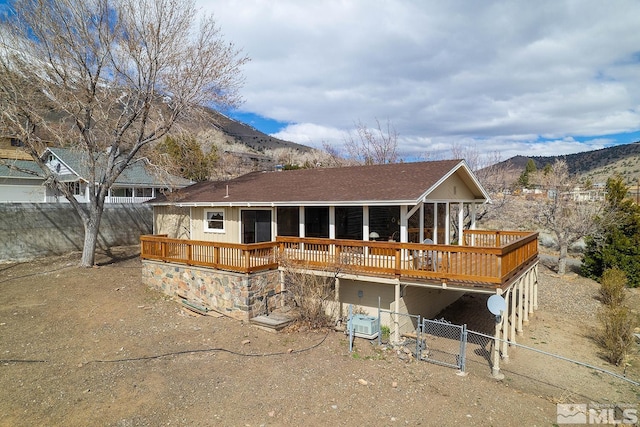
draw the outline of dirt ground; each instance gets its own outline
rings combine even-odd
[[[380,348],[358,338],[351,354],[346,336],[339,332],[284,331],[276,334],[224,317],[190,315],[176,302],[141,284],[141,263],[133,248],[117,248],[111,255],[100,254],[98,268],[77,268],[79,254],[18,264],[0,264],[0,426],[64,425],[147,426],[375,425],[472,426],[548,426],[556,423],[556,403],[621,402],[638,404],[640,389],[623,381],[574,364],[520,348],[509,350],[509,361],[501,364],[505,379],[497,382],[482,359],[469,359],[467,375],[460,375],[453,369],[401,357],[392,349]],[[611,367],[600,358],[592,337],[598,304],[596,283],[574,275],[562,279],[540,266],[540,308],[531,319],[518,343],[622,373],[622,368]],[[470,295],[442,314],[452,321],[469,321],[469,329],[484,327],[473,322],[486,311],[482,297]],[[635,354],[625,372],[628,377],[640,380],[639,355]],[[634,303],[638,306],[638,294],[633,293]]]

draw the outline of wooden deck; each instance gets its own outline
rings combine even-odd
[[[283,260],[306,269],[378,277],[393,277],[405,280],[455,284],[466,287],[503,288],[517,275],[535,262],[538,256],[538,233],[526,232],[465,230],[465,245],[444,245],[409,243],[281,237],[275,241],[256,244],[235,244],[175,239],[157,235],[141,237],[141,258],[176,263],[247,273],[279,268]]]

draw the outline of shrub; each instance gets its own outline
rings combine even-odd
[[[625,300],[625,289],[627,282],[626,273],[617,267],[616,267],[605,270],[600,280],[601,285],[599,290],[602,303],[609,305],[622,305]]]
[[[622,305],[606,305],[599,314],[599,318],[602,328],[597,336],[598,342],[604,351],[604,355],[607,361],[615,365],[621,365],[634,344],[633,328],[633,321],[631,313],[629,309]]]
[[[583,256],[582,272],[587,277],[599,280],[606,269],[614,267],[618,267],[625,272],[629,287],[640,287],[640,207],[631,200],[626,198],[628,190],[620,176],[607,180],[607,199],[608,205],[600,220],[599,226],[594,234],[585,238],[586,247]]]
[[[288,260],[283,258],[280,263],[284,266],[283,271],[284,287],[287,293],[288,302],[294,306],[294,312],[297,321],[302,323],[312,329],[319,329],[332,326],[335,316],[335,275],[330,272],[325,276],[309,273],[309,269],[302,265],[297,265]]]

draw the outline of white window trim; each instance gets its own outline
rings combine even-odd
[[[204,209],[204,232],[209,233],[226,233],[226,211],[222,207],[217,209]],[[209,224],[208,213],[213,213],[211,212],[221,213],[223,218],[222,221],[222,229],[215,229],[209,228]]]

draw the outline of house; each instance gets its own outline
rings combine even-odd
[[[4,154],[5,160],[0,163],[0,202],[20,202],[47,203],[66,202],[65,198],[55,190],[45,185],[45,180],[42,172],[36,163],[23,156],[18,156],[6,150]],[[190,181],[153,169],[146,159],[141,159],[132,163],[123,171],[109,191],[104,203],[141,203],[158,196],[164,192],[190,185]],[[88,202],[89,196],[88,177],[90,176],[84,154],[70,149],[47,147],[41,157],[49,169],[67,184],[79,202]],[[13,153],[21,153],[17,149]]]
[[[439,244],[448,244],[452,241],[450,217],[453,208],[459,213],[455,229],[460,230],[465,205],[473,215],[474,207],[490,199],[464,161],[447,161],[272,172],[254,172],[229,181],[199,183],[172,195],[153,200],[155,233],[171,237],[231,243],[256,243],[275,240],[275,236],[284,236],[365,240],[371,239],[404,242],[421,242],[428,238]],[[169,219],[176,215],[189,217],[189,229],[176,228]]]
[[[339,317],[344,317],[348,304],[374,316],[380,308],[394,313],[382,321],[395,324],[394,331],[413,330],[414,324],[399,325],[408,313],[431,317],[467,292],[503,295],[508,302],[503,331],[507,334],[522,330],[522,324],[537,305],[537,233],[476,230],[475,215],[477,205],[489,202],[489,197],[464,160],[443,161],[252,173],[225,182],[202,182],[150,201],[154,212],[154,236],[141,236],[144,282],[166,293],[245,321],[267,312],[276,305],[287,286],[281,282],[282,258],[286,257],[304,273],[334,277]]]

